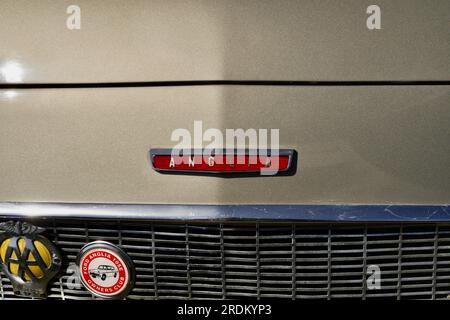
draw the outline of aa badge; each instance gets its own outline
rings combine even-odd
[[[0,223],[0,260],[4,274],[9,278],[12,284],[15,295],[39,298],[45,298],[48,283],[58,272],[61,266],[62,261],[60,253],[53,243],[40,234],[46,230],[24,222],[7,221],[9,222]]]

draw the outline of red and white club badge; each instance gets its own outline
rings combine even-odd
[[[96,241],[88,244],[83,247],[77,257],[77,265],[79,269],[80,279],[83,284],[90,292],[99,297],[104,298],[116,299],[125,297],[131,289],[134,283],[134,268],[131,260],[125,252],[118,247],[108,242],[102,241]]]

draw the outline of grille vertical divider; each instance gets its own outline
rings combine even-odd
[[[121,222],[122,221],[118,220],[115,222],[117,223],[118,235],[118,245],[121,249],[123,244],[122,231]]]
[[[256,225],[256,257],[257,277],[257,299],[260,300],[260,294],[261,296],[260,289],[261,284],[260,273],[260,245],[259,241],[260,237],[260,225],[258,222]]]
[[[403,225],[400,225],[399,238],[399,243],[398,248],[399,252],[398,257],[398,264],[397,287],[397,300],[399,300],[401,299],[401,295],[402,275],[402,253],[403,233]]]
[[[152,263],[152,267],[154,290],[154,297],[155,299],[159,299],[158,290],[158,281],[156,267],[156,252],[155,235],[154,224],[152,223],[150,224],[151,234],[151,245],[152,243],[151,249]]]
[[[90,242],[89,231],[89,225],[87,221],[86,220],[84,224],[85,228],[85,242],[86,244]],[[91,292],[91,297],[94,299],[96,299],[94,295]]]
[[[368,227],[366,224],[364,227],[363,247],[363,261],[362,280],[362,299],[365,300],[366,300],[367,285],[366,277],[367,271],[367,231]]]
[[[224,224],[220,223],[220,238],[221,258],[221,269],[222,275],[221,273],[222,287],[222,299],[226,299],[226,276],[225,271],[226,273],[225,262],[225,257],[224,242],[224,238],[223,225]]]
[[[331,280],[332,282],[331,275],[332,264],[331,253],[331,225],[329,225],[328,228],[327,248],[327,280],[328,278],[327,285],[327,300],[330,300],[331,298]]]
[[[60,295],[62,300],[66,300],[65,297],[64,287],[62,282],[63,280],[63,276],[61,276],[58,281],[61,293]],[[58,244],[58,237],[56,225],[56,222],[53,218],[52,223],[53,230],[54,236],[54,242],[57,246]],[[62,274],[64,271],[61,272],[61,273]]]
[[[2,300],[5,299],[5,295],[3,285],[3,274],[1,271],[0,275],[0,296]],[[1,267],[0,269],[1,270]]]
[[[118,243],[119,247],[122,247],[123,243],[122,232],[121,221],[119,220],[117,221],[118,229]]]
[[[191,283],[190,264],[190,255],[189,236],[189,227],[186,223],[185,225],[185,232],[186,252],[186,262],[187,276],[188,294],[188,298],[191,299],[192,299],[192,287]]]
[[[432,299],[434,300],[436,296],[436,285],[437,278],[436,280],[437,274],[437,262],[438,242],[438,233],[439,235],[438,225],[436,225],[435,228],[434,240],[433,257],[433,268],[432,275],[433,273],[432,280]]]
[[[292,224],[291,235],[292,256],[292,300],[296,300],[296,228],[295,224]]]

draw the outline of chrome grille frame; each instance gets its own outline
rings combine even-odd
[[[130,255],[136,267],[136,284],[127,299],[232,299],[239,298],[262,299],[268,298],[311,299],[355,298],[362,299],[381,298],[404,299],[445,299],[450,293],[450,223],[389,223],[289,222],[271,221],[261,222],[209,221],[165,221],[114,219],[100,219],[34,218],[27,221],[47,229],[46,235],[61,249],[64,259],[63,272],[49,287],[49,299],[90,299],[94,298],[83,288],[70,288],[74,278],[67,268],[83,245],[94,240],[106,240],[118,245]],[[369,290],[366,283],[367,277],[366,268],[374,264],[381,267],[381,290]],[[8,279],[2,273],[0,284],[0,299],[16,299]]]

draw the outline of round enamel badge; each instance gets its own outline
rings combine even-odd
[[[118,247],[108,242],[100,241],[95,241],[84,246],[78,255],[77,260],[81,281],[88,290],[95,295],[102,298],[118,299],[126,296],[132,288],[134,281],[134,271],[132,261],[125,252]]]

